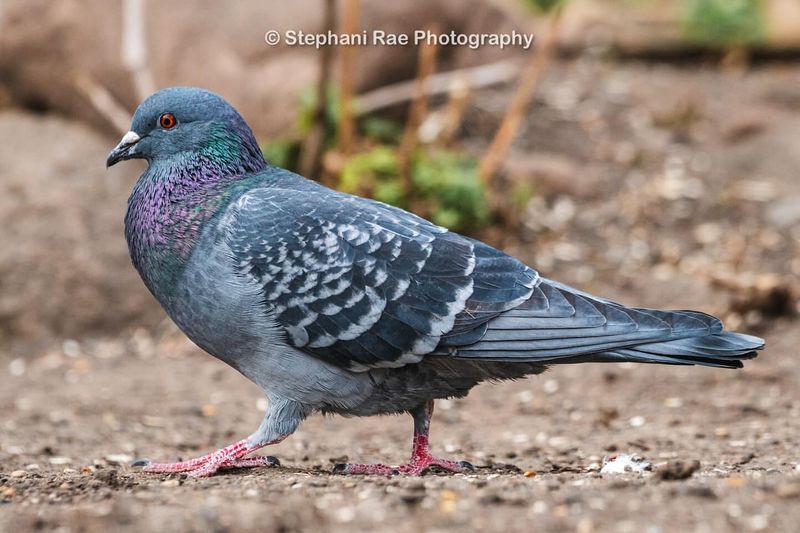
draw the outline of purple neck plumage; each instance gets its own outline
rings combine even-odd
[[[228,138],[217,139],[199,152],[181,154],[163,161],[152,161],[137,183],[129,199],[125,223],[125,232],[132,261],[152,292],[156,284],[163,290],[170,289],[183,267],[198,237],[203,223],[215,214],[226,201],[233,184],[250,174],[265,169],[267,165],[255,141],[248,139],[240,140]]]

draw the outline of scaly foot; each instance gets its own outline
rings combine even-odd
[[[278,459],[272,456],[264,456],[248,458],[243,457],[261,447],[248,447],[246,439],[207,455],[184,461],[172,463],[154,463],[145,459],[135,461],[131,466],[136,467],[142,467],[143,472],[156,473],[185,473],[190,477],[203,477],[212,475],[221,469],[245,468],[280,465]]]
[[[343,463],[335,465],[333,471],[334,474],[360,474],[383,475],[395,475],[402,474],[414,476],[421,476],[433,466],[438,467],[444,470],[456,473],[466,473],[475,471],[474,465],[466,461],[455,461],[427,456],[412,459],[412,462],[405,464],[396,466],[392,466],[381,464],[367,464]]]
[[[414,434],[412,444],[411,461],[407,464],[396,466],[390,466],[382,464],[338,464],[334,466],[332,473],[337,474],[359,474],[390,475],[403,474],[415,476],[421,476],[433,466],[455,473],[474,472],[475,468],[468,461],[455,461],[437,458],[430,454],[428,439],[430,422],[434,405],[432,400],[423,404],[411,411],[414,422]]]

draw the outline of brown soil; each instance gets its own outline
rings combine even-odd
[[[283,466],[191,480],[176,476],[142,474],[126,466],[135,457],[169,460],[199,455],[240,438],[257,428],[263,407],[258,389],[223,364],[197,351],[170,324],[104,339],[96,336],[55,343],[30,355],[14,352],[0,353],[0,530],[123,531],[449,530],[554,531],[795,531],[800,520],[800,371],[796,362],[800,331],[794,317],[800,268],[800,216],[797,212],[800,129],[800,71],[780,65],[759,67],[746,74],[725,74],[710,68],[602,64],[581,59],[555,67],[508,166],[508,176],[534,175],[537,195],[520,218],[517,237],[487,236],[549,275],[626,303],[664,307],[690,307],[723,315],[730,324],[766,336],[769,348],[741,371],[637,365],[575,365],[555,368],[537,379],[478,387],[467,399],[438,403],[432,431],[435,452],[476,464],[475,475],[429,475],[421,478],[347,477],[329,475],[332,464],[343,460],[400,462],[409,451],[411,426],[409,417],[358,419],[311,417],[295,435],[267,452],[279,457]],[[483,140],[508,90],[481,93],[465,125],[469,137]],[[653,464],[651,473],[599,475],[603,457],[635,452]]]

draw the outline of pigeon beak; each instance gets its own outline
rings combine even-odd
[[[123,137],[119,143],[108,155],[106,162],[107,169],[108,168],[121,161],[130,159],[137,156],[133,149],[141,138],[138,134],[133,131],[128,131]]]

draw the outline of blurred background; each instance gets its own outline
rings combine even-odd
[[[799,496],[797,435],[800,406],[796,360],[800,251],[800,3],[794,0],[433,0],[388,3],[376,0],[210,1],[0,0],[0,499],[28,510],[11,518],[0,504],[0,524],[75,528],[144,527],[169,521],[177,529],[288,527],[370,528],[391,522],[402,527],[487,527],[486,519],[514,530],[534,518],[545,528],[644,530],[782,529],[800,518],[790,502]],[[311,420],[275,453],[298,469],[264,479],[230,475],[207,483],[225,494],[210,502],[202,486],[142,477],[124,466],[139,454],[195,455],[253,431],[264,407],[254,386],[192,346],[168,320],[131,267],[121,227],[128,195],[144,164],[136,161],[105,171],[105,156],[127,129],[136,105],[156,88],[196,84],[228,98],[252,126],[269,161],[340,189],[392,203],[502,248],[549,276],[591,292],[641,306],[699,309],[722,317],[729,328],[766,336],[769,349],[743,372],[608,365],[556,370],[543,379],[482,389],[443,408],[439,444],[489,469],[512,462],[535,475],[520,489],[517,476],[480,486],[456,480],[414,485],[404,480],[347,487],[318,474],[335,457],[395,461],[405,454],[408,421]],[[531,33],[537,37],[533,49],[428,45],[326,47],[267,45],[264,32],[353,33],[377,29],[392,33]],[[590,477],[593,465],[615,450],[638,452],[657,462],[698,459],[702,468],[680,490],[657,483],[614,488],[645,505],[669,497],[692,513],[676,514],[670,505],[651,515],[603,496],[609,485]],[[261,494],[293,494],[269,510],[255,505]],[[141,511],[141,499],[156,499],[155,511]],[[186,506],[199,512],[177,519],[174,510]],[[476,502],[491,509],[486,515],[467,512]],[[307,489],[318,499],[310,506],[302,494]]]

